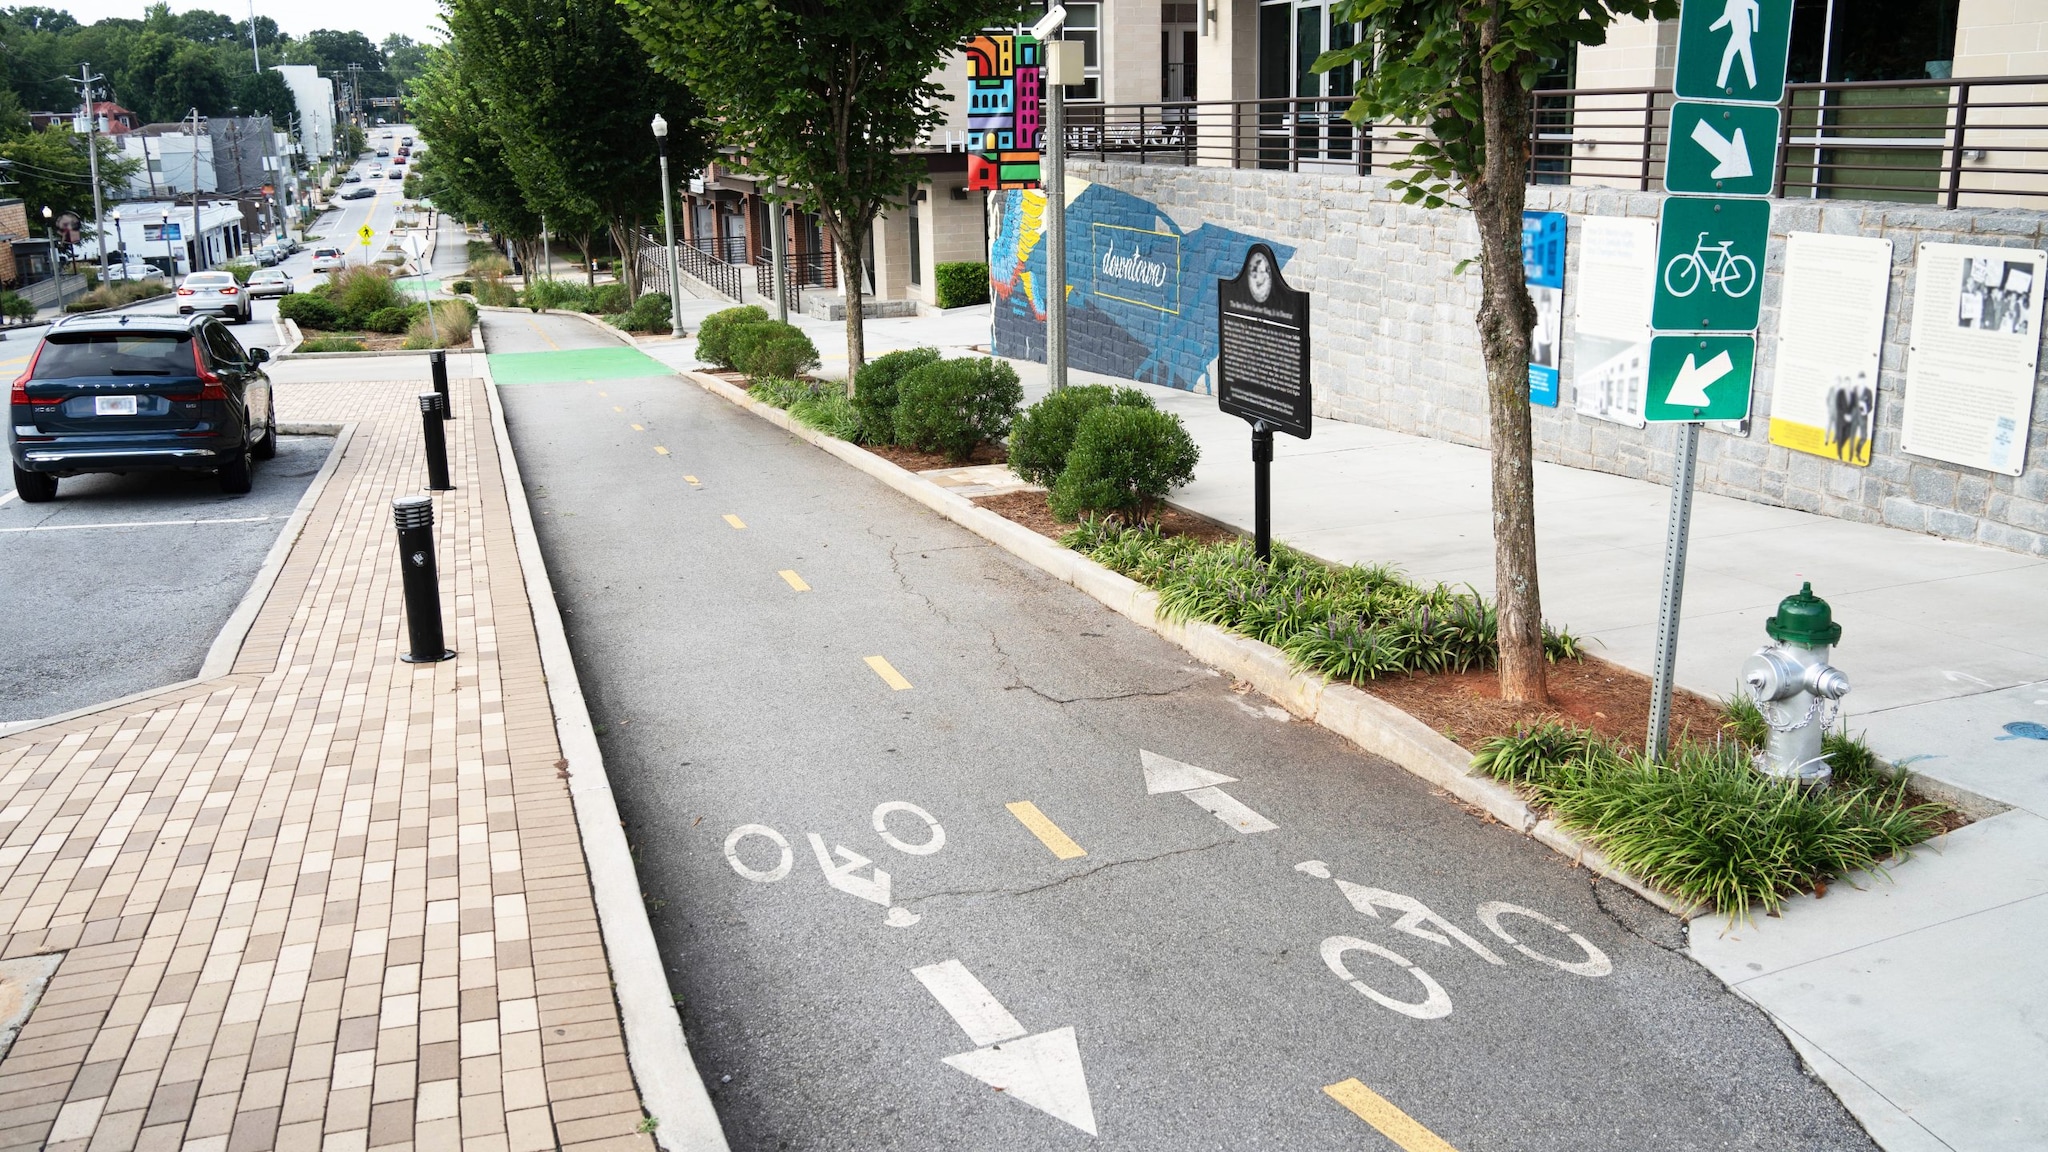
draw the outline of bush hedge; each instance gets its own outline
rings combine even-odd
[[[1008,364],[992,358],[938,360],[912,370],[900,378],[895,416],[895,442],[912,445],[922,451],[943,452],[953,462],[965,461],[982,443],[999,442],[1007,435],[1022,399],[1022,389],[1015,372]]]
[[[935,268],[935,301],[938,307],[943,309],[988,303],[989,297],[989,271],[987,263],[977,262],[938,263]]]
[[[582,303],[581,310],[589,314],[606,315],[626,313],[630,307],[626,285],[617,283],[595,285],[588,290],[586,298]]]
[[[585,300],[586,291],[583,287],[572,283],[553,279],[538,279],[529,283],[520,295],[520,303],[536,312],[546,309],[575,308]]]
[[[697,338],[697,357],[699,361],[727,369],[735,368],[731,353],[730,338],[735,329],[749,325],[766,322],[769,318],[765,310],[757,306],[744,306],[723,310],[707,316],[700,326]]]
[[[641,295],[625,313],[612,318],[612,322],[625,331],[660,334],[672,331],[671,299],[666,293],[648,292]]]
[[[368,314],[357,327],[369,331],[387,334],[405,333],[416,315],[424,315],[424,305],[409,305],[380,308]]]
[[[727,355],[733,367],[751,377],[794,377],[816,369],[820,363],[818,351],[810,339],[793,325],[771,320],[736,326],[725,337]]]
[[[1095,407],[1081,418],[1063,468],[1051,490],[1050,505],[1055,516],[1064,521],[1075,521],[1084,513],[1145,516],[1175,488],[1191,482],[1200,453],[1177,416],[1152,409],[1110,403]]]
[[[867,362],[855,376],[852,402],[859,413],[864,436],[871,443],[893,443],[895,439],[895,417],[901,379],[910,372],[941,359],[941,353],[935,348],[925,347],[888,353]]]
[[[339,310],[324,294],[294,292],[281,298],[277,307],[278,315],[283,319],[295,322],[301,326],[318,329],[331,329],[337,326],[340,316]]]
[[[1102,385],[1078,385],[1051,392],[1020,414],[1009,443],[1009,466],[1021,479],[1051,489],[1066,466],[1067,458],[1082,419],[1095,409],[1113,404],[1128,407],[1152,409],[1153,403],[1147,395],[1134,388],[1114,388]]]

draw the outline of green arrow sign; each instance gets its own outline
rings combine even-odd
[[[1728,421],[1745,419],[1749,414],[1755,359],[1755,338],[1751,336],[1692,335],[1660,336],[1652,337],[1644,417],[1647,422]]]
[[[1670,140],[1665,175],[1668,192],[1714,195],[1765,196],[1771,194],[1781,115],[1775,106],[1680,101],[1672,107]]]
[[[1670,197],[1663,203],[1660,215],[1658,274],[1651,326],[1658,331],[1753,332],[1758,326],[1762,293],[1761,287],[1770,227],[1770,206],[1766,201],[1713,198]]]
[[[1680,17],[1674,87],[1679,98],[1737,101],[1776,104],[1783,98],[1794,0],[1683,0]]]

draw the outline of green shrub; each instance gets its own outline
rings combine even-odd
[[[473,293],[479,305],[497,307],[515,307],[519,301],[517,291],[497,278],[479,279],[475,284]]]
[[[789,405],[788,410],[792,419],[832,436],[853,443],[859,442],[862,429],[861,414],[841,386],[827,386],[799,398]]]
[[[403,333],[408,329],[417,309],[422,316],[424,309],[414,305],[381,308],[364,317],[360,325],[363,330],[389,334]]]
[[[548,309],[578,309],[587,297],[586,287],[571,282],[552,279],[540,279],[530,282],[521,294],[520,303],[532,310],[537,311]]]
[[[12,320],[23,321],[31,318],[37,313],[37,307],[27,296],[8,290],[0,290],[0,315]]]
[[[867,362],[855,376],[852,402],[859,412],[863,433],[868,442],[887,443],[894,441],[899,382],[907,373],[941,359],[941,353],[935,348],[926,347],[887,353]]]
[[[965,461],[981,443],[1001,441],[1008,433],[1022,399],[1022,389],[1014,370],[1008,364],[993,358],[939,360],[907,372],[898,383],[899,396],[895,416],[896,441],[925,451],[944,452],[953,462]]]
[[[510,262],[502,255],[490,250],[487,245],[481,245],[474,241],[470,243],[471,251],[467,267],[468,272],[477,278],[490,278],[501,277],[510,273],[511,269]],[[475,250],[481,246],[485,251],[479,255]]]
[[[1052,488],[1050,503],[1054,515],[1064,521],[1076,521],[1083,512],[1145,515],[1172,490],[1191,481],[1200,453],[1177,416],[1147,408],[1121,406],[1113,403],[1089,411],[1080,419],[1065,465]]]
[[[1112,404],[1136,408],[1153,408],[1152,400],[1139,390],[1098,385],[1070,386],[1050,393],[1024,411],[1018,419],[1009,444],[1009,466],[1020,478],[1050,489],[1064,469],[1076,433],[1083,418],[1095,409]]]
[[[786,410],[798,401],[813,395],[813,385],[809,382],[786,378],[762,377],[750,382],[749,394],[755,399],[772,407]]]
[[[988,303],[990,290],[988,264],[979,262],[938,263],[935,268],[935,302],[939,308],[946,309]]]
[[[454,293],[461,295],[465,295],[473,293],[475,286],[474,282],[466,279],[454,281],[451,286]]]
[[[793,325],[776,321],[764,321],[757,324],[741,325],[730,330],[726,338],[728,355],[733,367],[749,376],[793,377],[816,369],[820,363],[818,351],[808,337]]]
[[[234,275],[238,284],[246,284],[251,274],[257,269],[253,263],[237,262],[232,262],[222,266],[219,270],[228,272]]]
[[[140,281],[124,281],[106,285],[82,295],[66,304],[64,311],[68,313],[89,312],[168,294],[174,290],[164,278]]]
[[[303,328],[332,329],[339,323],[340,313],[334,304],[324,295],[295,292],[280,298],[277,308],[278,315],[283,319],[295,322]]]
[[[626,285],[613,283],[596,286],[589,290],[581,306],[586,313],[604,315],[625,313],[630,307]]]
[[[383,309],[404,307],[406,301],[393,280],[380,269],[361,266],[354,266],[333,274],[327,286],[327,295],[339,314],[339,323],[346,328],[363,328],[367,325],[369,317]]]
[[[697,360],[725,369],[734,369],[729,340],[733,331],[739,327],[766,322],[769,318],[765,310],[756,306],[743,306],[720,311],[707,316],[700,326],[697,338]]]
[[[303,352],[359,352],[365,350],[365,346],[358,340],[346,337],[322,337],[303,342],[297,350]]]
[[[672,301],[668,295],[658,292],[649,292],[641,295],[627,312],[613,319],[616,325],[626,331],[660,334],[672,331]]]
[[[406,339],[401,347],[408,349],[446,348],[466,344],[470,339],[477,315],[475,306],[464,300],[446,300],[433,303],[431,323],[425,307],[420,307],[406,330]]]

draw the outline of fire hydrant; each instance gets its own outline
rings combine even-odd
[[[1831,646],[1841,638],[1841,625],[1832,621],[1830,605],[1814,595],[1808,581],[1798,594],[1783,599],[1776,615],[1766,621],[1766,631],[1773,641],[1750,656],[1742,667],[1742,680],[1769,727],[1765,750],[1756,759],[1756,768],[1764,774],[1813,786],[1827,785],[1833,774],[1823,752],[1823,737],[1835,718],[1838,700],[1851,690],[1847,675],[1828,663]]]

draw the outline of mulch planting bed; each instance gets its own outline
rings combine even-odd
[[[861,448],[912,472],[917,472],[948,468],[1007,463],[1007,452],[1002,446],[986,444],[981,446],[965,461],[951,461],[945,454],[924,452],[906,446],[863,444]]]
[[[1050,511],[1048,493],[1041,491],[1020,491],[976,498],[973,502],[1056,541],[1074,528],[1074,524],[1059,521]],[[1162,531],[1169,536],[1190,536],[1205,544],[1234,538],[1236,534],[1209,521],[1168,507],[1162,518]]]
[[[1360,687],[1416,717],[1465,748],[1475,751],[1488,738],[1514,733],[1544,719],[1559,719],[1640,750],[1646,734],[1651,693],[1651,678],[1594,657],[1548,664],[1545,673],[1552,702],[1547,706],[1513,704],[1500,699],[1498,673],[1492,669],[1454,673],[1420,674],[1374,680]],[[1674,742],[1687,733],[1695,740],[1712,741],[1722,729],[1718,702],[1679,688],[1673,692],[1671,734]]]

